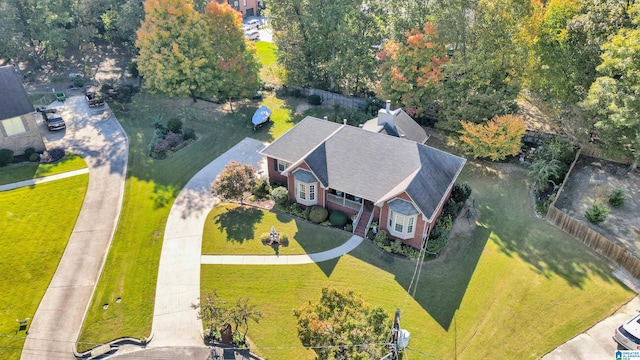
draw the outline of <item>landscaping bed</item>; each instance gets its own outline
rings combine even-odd
[[[580,156],[565,184],[562,192],[558,197],[555,206],[567,214],[581,221],[610,240],[616,242],[636,255],[640,257],[640,212],[640,173],[636,171],[629,171],[629,166],[617,163],[585,156]],[[605,221],[596,225],[586,220],[585,213],[592,205],[595,200],[599,200],[611,210]],[[608,204],[608,197],[614,189],[624,189],[626,195],[623,206],[616,208]]]

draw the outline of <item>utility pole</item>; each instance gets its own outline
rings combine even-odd
[[[401,309],[397,308],[395,314],[394,322],[392,330],[391,340],[392,346],[391,360],[399,360],[398,353],[398,341],[400,330],[400,310]]]

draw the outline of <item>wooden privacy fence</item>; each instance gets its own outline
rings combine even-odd
[[[609,240],[580,221],[564,213],[553,205],[551,205],[546,217],[547,220],[597,252],[610,259],[630,273],[635,279],[640,279],[640,260],[634,255],[627,250]]]
[[[603,151],[598,145],[591,143],[586,143],[581,145],[580,152],[581,150],[582,155],[614,162],[624,164],[631,164],[632,160],[628,159],[612,158],[605,156]]]
[[[347,96],[326,91],[318,89],[310,88],[302,88],[301,91],[305,96],[313,95],[317,95],[321,97],[323,102],[331,102],[335,104],[339,104],[341,107],[353,109],[357,109],[361,110],[365,108],[367,100],[362,98],[352,97]]]

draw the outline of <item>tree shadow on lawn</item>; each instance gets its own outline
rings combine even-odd
[[[241,243],[251,240],[255,238],[255,231],[257,224],[261,222],[263,215],[263,211],[250,207],[243,207],[239,206],[217,216],[215,222],[221,230],[225,231],[227,235],[227,241]]]
[[[454,316],[460,305],[490,234],[488,229],[478,226],[471,235],[473,239],[466,248],[461,248],[444,261],[437,259],[423,262],[417,283],[411,283],[418,263],[402,257],[394,256],[382,251],[366,239],[351,254],[357,258],[395,275],[395,279],[406,291],[410,291],[410,295],[439,323],[442,328],[448,331]]]

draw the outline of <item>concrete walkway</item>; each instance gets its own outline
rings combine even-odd
[[[75,226],[56,271],[43,298],[40,303],[34,316],[23,349],[21,359],[75,359],[73,352],[86,311],[104,263],[119,217],[123,197],[128,153],[128,141],[124,131],[105,104],[104,111],[89,109],[83,96],[76,96],[67,99],[64,104],[58,103],[53,105],[61,108],[61,114],[67,124],[67,129],[56,132],[49,132],[40,120],[39,127],[48,149],[60,147],[82,156],[87,163],[90,175],[87,192]]]
[[[57,174],[38,178],[26,180],[18,182],[2,185],[0,185],[0,191],[5,191],[28,186],[32,186],[34,185],[62,179],[79,175],[89,173],[89,168],[80,169]]]
[[[340,246],[320,253],[299,255],[284,255],[280,256],[270,255],[263,256],[257,255],[201,255],[201,264],[219,264],[258,265],[290,265],[305,264],[330,260],[341,256],[356,248],[363,241],[362,237],[354,235],[346,242]]]
[[[157,281],[153,323],[153,338],[148,347],[187,346],[204,346],[202,338],[202,323],[197,317],[197,311],[192,308],[192,304],[198,304],[200,295],[200,259],[203,227],[208,214],[217,202],[210,192],[211,183],[231,159],[241,163],[248,163],[260,168],[263,157],[256,152],[265,147],[262,142],[250,138],[246,138],[206,166],[191,179],[180,192],[171,209],[166,225]]]

